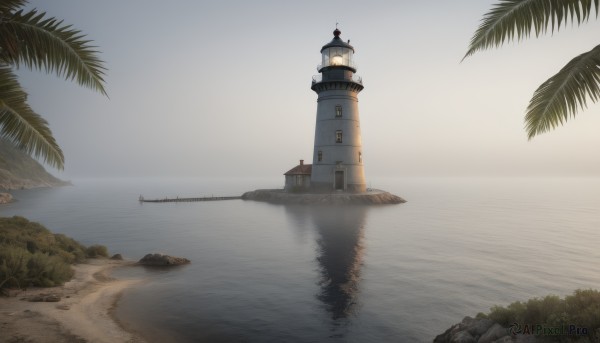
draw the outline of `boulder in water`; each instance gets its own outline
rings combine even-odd
[[[185,258],[179,257],[175,257],[163,254],[156,253],[154,254],[149,254],[145,255],[142,259],[140,259],[138,263],[142,265],[151,266],[171,266],[187,264],[191,262],[191,261]]]

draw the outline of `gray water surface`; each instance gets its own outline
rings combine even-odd
[[[74,187],[13,192],[18,202],[0,207],[1,216],[21,215],[87,244],[103,244],[129,258],[138,259],[148,252],[161,252],[189,258],[192,264],[172,269],[127,268],[117,273],[119,277],[145,277],[149,281],[124,293],[117,311],[118,318],[128,327],[156,341],[201,342],[376,342],[380,341],[427,342],[465,316],[488,311],[491,306],[548,294],[566,295],[578,288],[600,288],[600,178],[400,178],[379,180],[376,186],[407,198],[407,204],[365,207],[286,206],[239,200],[213,202],[141,204],[137,201],[139,194],[149,198],[239,194],[250,189],[279,187],[279,180],[257,179],[132,179],[74,180]]]

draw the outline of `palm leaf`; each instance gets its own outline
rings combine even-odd
[[[9,15],[11,11],[12,12],[17,10],[22,7],[28,2],[24,0],[1,0],[0,3],[0,14],[4,15],[5,16]]]
[[[566,25],[568,21],[579,24],[588,20],[591,13],[593,4],[597,17],[599,8],[599,0],[501,0],[485,15],[479,27],[472,38],[467,52],[463,58],[473,55],[477,51],[500,46],[505,42],[527,38],[534,32],[536,37],[547,32],[549,27],[552,32],[560,29],[562,25]]]
[[[26,102],[27,98],[27,94],[23,91],[11,69],[7,67],[0,67],[0,135],[6,137],[16,145],[28,153],[41,158],[47,163],[57,168],[62,169],[64,165],[64,157],[62,152],[52,135],[46,121],[32,110]]]
[[[600,44],[591,50],[576,57],[564,66],[561,70],[538,87],[533,96],[527,109],[525,120],[529,140],[538,134],[548,131],[565,122],[570,117],[574,117],[579,108],[586,108],[588,96],[595,103],[600,97]]]
[[[70,25],[66,25],[54,18],[45,18],[45,14],[33,10],[26,13],[19,11],[0,20],[0,61],[17,66],[22,63],[29,68],[43,70],[62,76],[70,80],[75,80],[81,85],[99,91],[106,96],[103,77],[105,68],[102,61],[96,56],[98,52],[90,43],[80,31],[72,29]]]

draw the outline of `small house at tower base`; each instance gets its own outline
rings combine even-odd
[[[311,187],[311,182],[312,164],[304,164],[304,160],[300,160],[300,164],[285,173],[285,181],[284,190],[287,192],[305,192],[310,191]]]

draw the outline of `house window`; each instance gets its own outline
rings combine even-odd
[[[317,158],[318,162],[321,162],[322,161],[322,157],[323,157],[322,151],[318,151],[318,157],[317,155],[318,159]]]
[[[342,132],[341,130],[337,130],[336,133],[336,137],[335,135],[336,141],[336,143],[342,143]]]
[[[303,182],[303,175],[296,175],[295,178],[295,185],[298,186],[302,186]]]
[[[335,110],[335,117],[337,118],[341,118],[342,116],[342,106],[340,105],[336,105]]]
[[[362,154],[359,150],[358,155],[359,163],[362,163]]]

